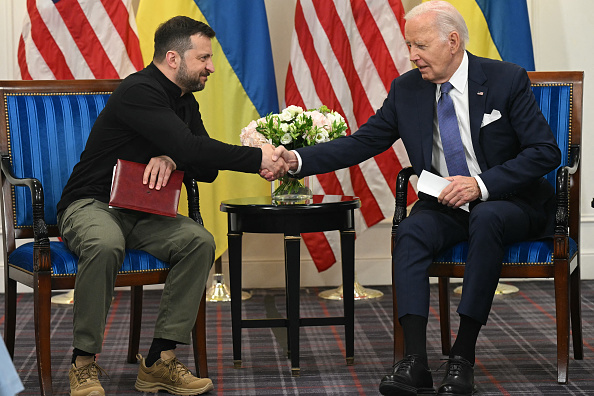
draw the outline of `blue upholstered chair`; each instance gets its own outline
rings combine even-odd
[[[580,157],[583,81],[583,72],[529,72],[533,91],[544,115],[556,136],[563,157],[561,167],[545,176],[556,188],[557,201],[555,235],[549,240],[527,241],[508,246],[504,260],[501,278],[554,278],[557,334],[557,355],[558,383],[568,383],[570,316],[575,359],[583,359],[583,343],[581,325],[581,301],[579,253],[578,249],[580,228],[580,174],[579,161]],[[462,242],[439,253],[429,270],[429,276],[438,277],[442,352],[447,356],[451,349],[449,294],[449,278],[463,278],[468,242]],[[406,217],[407,187],[409,178],[413,173],[412,168],[405,168],[398,175],[396,189],[396,207],[392,230],[393,236],[401,221]],[[396,361],[402,357],[404,350],[404,340],[397,313],[396,296],[394,292],[394,353]]]
[[[62,242],[49,238],[58,237],[56,204],[74,166],[78,161],[93,124],[119,80],[78,80],[74,81],[0,81],[0,100],[2,115],[0,122],[0,141],[2,196],[3,244],[5,275],[5,340],[9,353],[14,357],[15,329],[17,314],[17,282],[32,287],[34,294],[34,318],[38,369],[42,395],[52,395],[50,335],[51,295],[52,290],[74,289],[78,258],[66,248]],[[131,325],[127,361],[135,364],[139,346],[143,285],[164,283],[169,270],[168,264],[142,251],[128,249],[125,260],[116,281],[116,286],[131,286]],[[207,377],[205,325],[205,300],[203,296],[193,335],[194,354],[198,376]],[[202,223],[199,211],[197,186],[195,180],[185,180],[190,217]]]

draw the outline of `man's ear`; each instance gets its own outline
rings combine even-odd
[[[165,61],[169,67],[173,69],[177,69],[179,66],[181,59],[179,55],[176,51],[171,50],[166,53],[165,57]]]
[[[448,42],[450,46],[450,48],[451,54],[455,54],[459,50],[460,46],[460,37],[458,33],[459,32],[454,31],[449,34],[448,38]]]

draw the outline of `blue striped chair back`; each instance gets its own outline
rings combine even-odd
[[[57,204],[64,188],[74,167],[78,162],[94,123],[106,104],[112,91],[118,83],[106,81],[107,89],[103,91],[99,88],[89,89],[61,89],[58,85],[52,90],[36,89],[4,91],[5,140],[3,154],[9,157],[11,171],[16,178],[31,178],[39,180],[43,188],[44,208],[44,220],[49,229],[49,236],[58,236],[57,223]],[[11,210],[12,226],[15,231],[33,229],[33,208],[30,188],[23,186],[12,186],[12,207],[5,206],[5,210]],[[133,273],[169,269],[168,264],[142,251],[128,249],[120,273]],[[77,257],[65,247],[64,243],[51,241],[52,276],[75,275],[77,270]],[[30,273],[34,272],[34,243],[28,242],[9,252],[9,264]],[[26,232],[22,235],[31,235]]]
[[[567,166],[569,162],[569,152],[571,137],[571,118],[572,88],[571,84],[532,84],[532,90],[544,116],[549,124],[556,138],[557,142],[562,154],[561,166]],[[556,169],[545,176],[548,181],[554,186],[556,186]]]
[[[48,225],[55,225],[57,221],[56,205],[60,199],[62,191],[83,150],[93,124],[109,98],[110,93],[100,93],[90,92],[75,94],[53,93],[7,94],[6,101],[8,120],[8,131],[9,153],[14,174],[18,178],[36,178],[41,182],[44,190],[44,200],[45,220]],[[17,185],[14,189],[14,228],[31,227],[33,220],[30,189]]]

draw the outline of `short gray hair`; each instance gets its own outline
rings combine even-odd
[[[437,28],[443,40],[447,40],[448,35],[453,31],[456,31],[460,37],[462,50],[466,50],[466,45],[469,40],[469,35],[467,26],[460,12],[452,5],[446,1],[436,1],[423,2],[411,9],[405,16],[405,20],[409,20],[428,12],[434,12],[436,20]]]

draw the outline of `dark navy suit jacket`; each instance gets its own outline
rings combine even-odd
[[[560,164],[561,155],[554,136],[533,95],[527,73],[524,69],[514,64],[477,57],[469,53],[468,87],[470,126],[474,150],[481,169],[480,176],[489,192],[489,200],[504,199],[516,202],[529,214],[534,236],[552,233],[554,198],[554,187],[542,177]],[[301,176],[324,173],[357,164],[388,149],[398,138],[402,139],[413,168],[418,176],[422,170],[431,171],[433,136],[433,124],[436,84],[424,81],[416,68],[393,80],[389,93],[382,106],[356,133],[330,142],[297,150],[302,158]],[[481,123],[485,114],[489,114],[494,110],[501,112],[501,118],[481,128]]]

